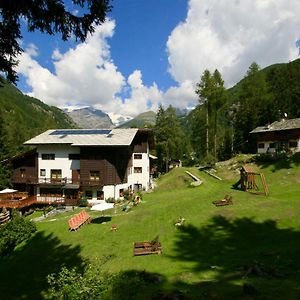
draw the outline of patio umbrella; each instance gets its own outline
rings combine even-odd
[[[107,202],[103,203],[97,204],[91,207],[91,210],[96,211],[104,211],[110,209],[114,207],[114,204],[112,203],[105,203]]]
[[[5,189],[1,191],[0,190],[0,194],[11,193],[17,192],[17,190],[11,189],[5,188],[7,189]]]

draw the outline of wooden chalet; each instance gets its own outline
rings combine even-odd
[[[257,153],[275,153],[279,151],[284,151],[292,153],[299,152],[300,150],[300,117],[295,119],[283,119],[280,121],[273,122],[272,124],[266,126],[258,127],[251,131],[250,133],[257,143]]]
[[[122,197],[125,190],[148,190],[151,186],[149,158],[149,150],[154,147],[153,131],[149,129],[132,129],[93,130],[89,129],[69,129],[49,130],[26,142],[25,145],[35,146],[35,149],[4,161],[12,166],[12,180],[13,188],[24,194],[18,200],[14,195],[0,198],[0,207],[9,207],[14,208],[29,206],[35,203],[63,203],[73,205],[83,196],[92,203],[98,203],[108,198],[116,199]]]

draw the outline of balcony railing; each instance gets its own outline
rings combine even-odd
[[[30,206],[36,204],[61,205],[60,204],[66,205],[70,205],[70,206],[79,204],[78,203],[78,197],[74,197],[57,195],[43,195],[39,196],[32,196],[22,199],[18,200],[14,200],[1,198],[0,201],[0,207],[12,208],[16,208],[18,209]]]
[[[103,185],[103,181],[101,179],[93,180],[87,179],[82,179],[64,178],[47,178],[43,177],[25,176],[12,176],[12,182],[15,183],[39,184],[49,185],[53,185],[62,186],[70,184],[75,184],[85,186],[99,186]]]

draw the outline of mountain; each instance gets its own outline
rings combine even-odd
[[[64,110],[75,123],[76,123],[78,127],[83,128],[96,128],[94,129],[110,128],[114,127],[114,125],[112,121],[108,115],[102,111],[94,108],[92,107],[84,107],[86,108],[82,108],[71,110],[72,111]]]
[[[135,127],[139,128],[144,127],[151,127],[155,125],[156,115],[156,113],[152,111],[148,111],[140,114],[134,118],[129,121],[124,123],[117,127],[122,128],[128,128]]]
[[[35,98],[25,95],[13,85],[0,78],[0,134],[1,138],[0,153],[0,157],[11,155],[15,154],[24,150],[23,142],[48,129],[63,128],[76,128],[75,123],[61,110],[55,107],[46,105],[46,104]]]

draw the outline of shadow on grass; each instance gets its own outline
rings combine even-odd
[[[277,160],[270,159],[272,158],[270,157],[269,159],[271,160],[260,160],[262,159],[258,156],[256,160],[256,164],[262,168],[266,168],[270,166],[272,166],[272,172],[275,172],[282,169],[290,169],[294,167],[295,166],[299,166],[300,164],[300,153],[297,153],[289,157],[278,158]]]
[[[168,257],[176,263],[184,262],[184,269],[171,280],[160,274],[155,274],[144,271],[131,270],[118,274],[119,278],[114,289],[114,299],[132,300],[137,299],[165,300],[182,299],[262,299],[266,300],[285,299],[300,299],[300,232],[289,228],[279,228],[276,222],[272,220],[257,222],[250,218],[242,218],[231,220],[221,216],[215,216],[210,220],[209,224],[199,228],[192,225],[183,226],[177,232],[172,256],[164,251],[163,255]]]
[[[91,223],[97,224],[101,224],[105,222],[110,222],[112,218],[111,216],[102,216],[94,218],[91,221]]]
[[[175,253],[171,258],[176,261],[192,262],[191,272],[201,275],[211,273],[215,281],[207,282],[206,285],[212,286],[205,291],[214,294],[216,299],[223,299],[227,290],[229,293],[228,297],[236,299],[242,296],[242,287],[234,285],[234,280],[242,280],[246,277],[252,281],[265,299],[294,299],[300,296],[299,282],[300,278],[300,232],[290,229],[280,229],[273,220],[258,223],[249,218],[244,218],[229,220],[222,216],[214,216],[208,225],[198,228],[191,225],[182,227],[178,234],[174,247]],[[205,283],[188,287],[188,291],[200,292],[203,296]],[[179,279],[176,285],[187,290],[186,283]]]
[[[26,244],[15,251],[11,256],[0,259],[0,295],[5,296],[4,298],[0,298],[8,300],[13,299],[42,299],[42,292],[48,288],[47,279],[47,275],[59,271],[62,266],[65,266],[71,268],[76,266],[79,270],[83,268],[84,263],[80,255],[81,249],[79,246],[72,247],[72,246],[62,244],[60,240],[52,234],[47,235],[43,232],[37,232]]]

